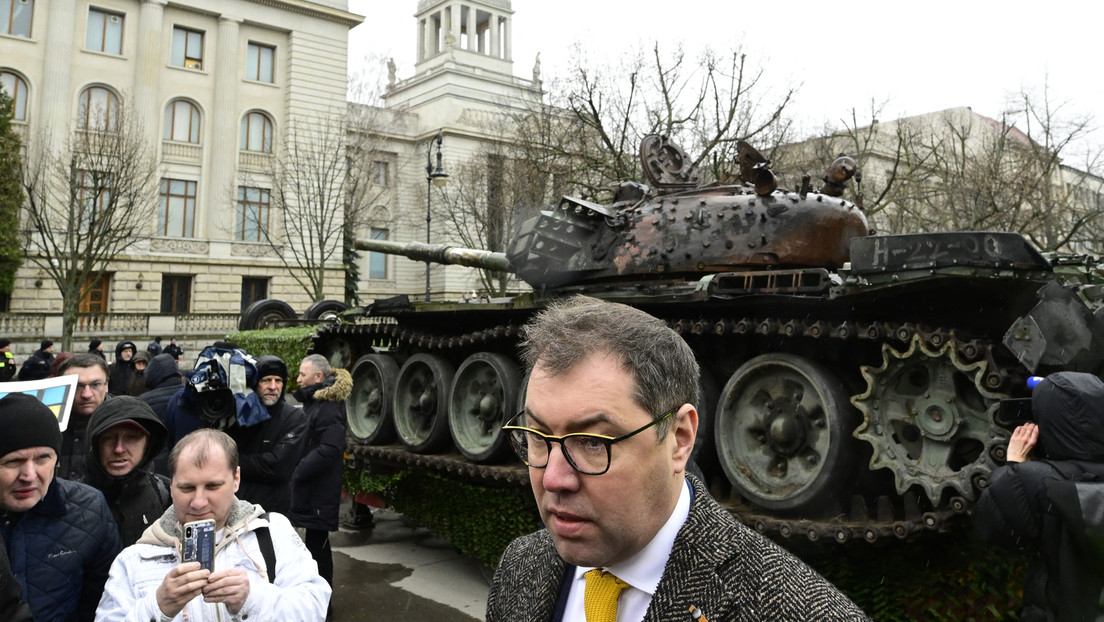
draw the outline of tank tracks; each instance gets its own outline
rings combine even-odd
[[[873,447],[872,466],[892,469],[901,496],[880,495],[872,499],[859,495],[851,496],[849,510],[831,518],[812,519],[777,516],[747,502],[737,494],[714,489],[714,496],[744,524],[766,535],[843,543],[858,541],[912,540],[924,534],[955,530],[973,504],[973,488],[932,483],[924,472],[912,472],[893,457],[895,448],[886,435],[875,432],[877,399],[869,399],[870,391],[851,399],[864,418],[854,436],[869,441]],[[882,367],[863,366],[861,372],[873,387],[892,367],[886,363],[913,349],[944,354],[952,359],[955,369],[967,369],[986,398],[1004,397],[1023,373],[995,358],[992,343],[984,340],[959,338],[954,331],[905,322],[863,322],[741,317],[721,319],[680,318],[666,320],[669,326],[684,337],[760,336],[785,339],[802,337],[833,342],[880,342],[885,353]],[[312,350],[321,351],[330,340],[354,340],[366,346],[391,350],[426,351],[462,350],[501,347],[515,339],[520,328],[509,323],[459,335],[438,335],[401,326],[393,322],[330,325],[312,337]],[[496,486],[527,486],[528,475],[521,466],[475,465],[458,454],[428,455],[413,454],[400,446],[371,446],[349,443],[349,454],[373,463],[433,470],[462,480]],[[995,432],[982,453],[988,466],[1003,459],[1002,435]],[[907,489],[915,484],[930,494],[949,490],[966,494],[943,494],[939,503],[929,504]],[[984,486],[989,469],[987,465],[970,471],[969,485]]]

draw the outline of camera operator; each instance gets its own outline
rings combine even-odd
[[[239,498],[260,505],[266,510],[287,514],[290,506],[290,484],[292,472],[299,461],[307,421],[301,409],[287,403],[284,398],[288,375],[286,363],[276,356],[263,356],[255,361],[243,351],[233,348],[221,348],[215,345],[216,358],[210,358],[208,350],[201,354],[197,368],[188,374],[188,382],[172,398],[165,414],[171,443],[197,428],[221,429],[236,441],[240,454],[241,478]]]

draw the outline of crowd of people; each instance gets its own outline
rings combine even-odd
[[[49,621],[136,620],[327,620],[334,568],[327,534],[337,529],[346,423],[344,403],[352,388],[350,374],[317,355],[298,360],[298,404],[286,399],[289,371],[286,361],[271,355],[254,359],[233,344],[218,342],[201,353],[218,353],[220,360],[249,361],[248,391],[255,395],[259,411],[245,419],[236,407],[212,412],[186,380],[192,367],[182,370],[177,361],[184,355],[174,339],[162,348],[158,337],[143,352],[131,341],[120,341],[110,364],[98,339],[89,344],[89,351],[62,357],[53,353],[53,344],[44,339],[29,369],[49,369],[45,376],[76,376],[76,390],[64,431],[53,411],[34,396],[13,392],[0,399],[0,552],[0,619]],[[186,522],[213,518],[217,529],[214,570],[200,568],[199,562],[182,562],[181,531]],[[0,354],[0,376],[14,362]]]

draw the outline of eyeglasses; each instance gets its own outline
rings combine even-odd
[[[102,381],[97,381],[87,384],[81,383],[77,383],[77,392],[80,393],[86,389],[90,389],[94,391],[99,391],[103,389],[107,386],[107,383]]]
[[[564,457],[573,468],[581,473],[589,475],[601,475],[609,470],[611,462],[611,446],[640,433],[654,426],[674,414],[678,409],[674,409],[633,431],[618,437],[597,434],[581,433],[574,433],[561,436],[551,436],[530,428],[513,424],[526,416],[522,410],[501,428],[508,433],[511,445],[519,457],[528,467],[543,468],[547,466],[553,443],[559,443]]]

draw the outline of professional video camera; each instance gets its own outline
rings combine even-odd
[[[240,425],[247,426],[269,419],[269,415],[251,388],[256,384],[256,360],[242,349],[231,347],[227,343],[205,347],[198,357],[193,370],[184,374],[188,391],[201,419],[209,424],[235,417]]]

